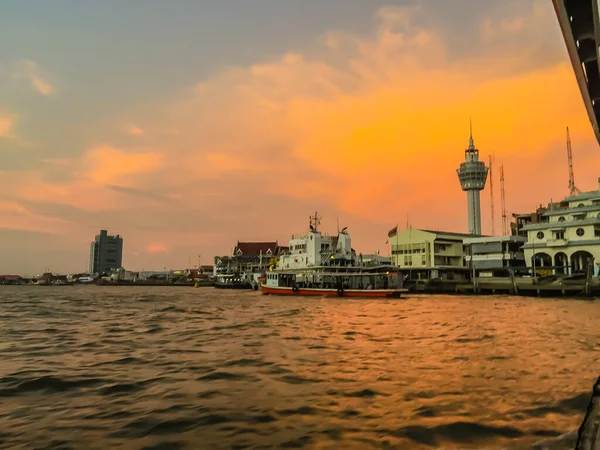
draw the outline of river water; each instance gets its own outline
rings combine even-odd
[[[242,291],[221,291],[210,288],[82,287],[0,286],[0,448],[147,449],[309,448],[338,449],[531,448],[538,441],[551,440],[580,426],[593,383],[600,372],[600,302],[502,297],[414,296],[398,300],[359,300],[283,298]],[[568,440],[555,448],[566,448],[574,442]]]

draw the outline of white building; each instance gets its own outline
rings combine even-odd
[[[599,190],[579,194],[567,197],[561,202],[551,204],[542,216],[543,222],[526,226],[522,229],[528,233],[528,242],[523,246],[527,264],[538,272],[543,271],[545,275],[551,273],[560,274],[587,273],[588,267],[593,270],[594,276],[599,274],[598,262],[600,262],[600,178],[599,181]]]

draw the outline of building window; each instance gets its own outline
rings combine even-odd
[[[563,240],[564,238],[564,231],[558,231],[556,232],[555,233],[555,239],[559,240]]]
[[[540,239],[544,239],[544,233],[541,231],[540,230],[537,234],[537,238]]]
[[[581,237],[582,236],[586,233],[585,232],[583,228],[578,228],[576,231],[577,236]]]
[[[563,222],[565,221],[565,217],[564,216],[560,216],[558,219],[558,222]]]

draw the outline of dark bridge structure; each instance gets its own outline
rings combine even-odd
[[[586,109],[598,143],[600,143],[600,65],[599,51],[600,37],[600,22],[598,0],[552,0],[565,41],[570,58]]]

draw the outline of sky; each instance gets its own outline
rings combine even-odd
[[[507,213],[526,212],[569,193],[565,126],[571,129],[576,185],[582,190],[596,190],[600,157],[550,0],[452,0],[252,0],[151,0],[57,1],[9,0],[0,4],[0,273],[38,274],[46,268],[58,273],[87,271],[90,243],[101,228],[124,238],[123,266],[131,270],[174,268],[211,263],[214,255],[230,255],[237,241],[279,241],[280,245],[307,229],[309,215],[318,209],[324,231],[335,233],[337,225],[347,226],[357,252],[387,254],[387,231],[396,226],[467,232],[466,194],[461,191],[456,173],[469,140],[469,117],[473,122],[473,138],[483,160],[494,154],[493,174],[496,234],[501,232],[499,164],[504,166]],[[492,233],[489,188],[482,192],[482,232]]]

